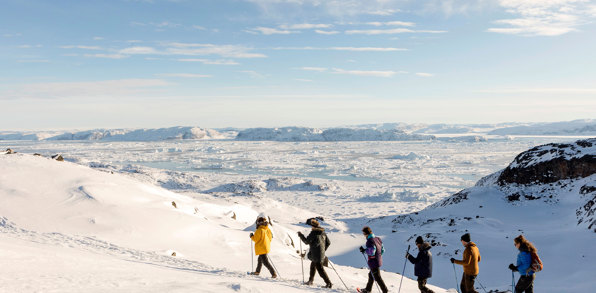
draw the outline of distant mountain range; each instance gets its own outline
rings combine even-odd
[[[545,123],[512,123],[490,124],[417,124],[395,123],[369,124],[327,128],[289,127],[236,129],[238,128],[210,129],[195,127],[176,127],[153,129],[100,129],[68,132],[64,131],[0,131],[0,140],[29,140],[33,141],[46,140],[62,141],[67,140],[112,141],[144,141],[216,139],[256,141],[408,141],[415,140],[419,141],[432,140],[463,141],[477,142],[487,140],[487,136],[499,137],[518,136],[596,136],[596,118],[570,121]]]

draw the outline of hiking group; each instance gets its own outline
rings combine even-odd
[[[516,264],[510,264],[509,268],[512,272],[512,286],[515,293],[533,293],[533,284],[536,272],[542,271],[542,262],[538,256],[535,246],[522,235],[514,238],[514,245],[519,251]],[[304,282],[305,285],[313,285],[316,271],[326,284],[321,288],[332,288],[332,284],[325,270],[329,263],[325,253],[331,243],[324,229],[316,219],[312,218],[306,221],[307,225],[311,226],[311,230],[308,236],[298,232],[299,239],[310,247],[307,257],[311,262],[308,281]],[[382,240],[374,235],[370,227],[366,226],[361,230],[366,240],[365,245],[358,248],[364,257],[369,268],[368,281],[364,289],[356,289],[361,293],[371,293],[374,282],[381,293],[387,293],[388,289],[382,278],[380,269],[383,263],[383,255],[385,251]],[[479,263],[481,259],[479,250],[475,243],[471,241],[471,235],[467,233],[460,237],[461,243],[465,248],[462,259],[458,260],[454,258],[450,259],[454,269],[456,264],[463,266],[463,272],[459,286],[461,293],[476,293],[475,284],[479,271]],[[255,271],[249,274],[259,275],[263,264],[269,271],[272,278],[277,278],[278,274],[267,255],[270,251],[273,235],[269,227],[269,223],[264,215],[259,215],[256,222],[256,231],[250,235],[255,247],[255,253],[258,257],[258,263]],[[427,280],[432,277],[432,262],[431,244],[418,235],[415,241],[418,251],[416,257],[409,253],[409,248],[404,257],[414,265],[414,273],[417,278],[418,286],[421,293],[435,293],[427,287]],[[516,285],[513,276],[514,272],[520,272],[520,277]],[[301,259],[305,255],[300,251]]]

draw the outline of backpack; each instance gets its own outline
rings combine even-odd
[[[526,273],[530,272],[528,271],[532,271],[535,273],[540,272],[543,268],[543,264],[541,260],[536,252],[532,252],[531,255],[531,264]]]

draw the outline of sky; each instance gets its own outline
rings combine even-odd
[[[69,1],[3,0],[0,13],[0,130],[28,130],[114,128],[154,128],[184,125],[211,128],[301,126],[319,127],[388,122],[425,123],[460,123],[541,122],[596,118],[596,0],[206,0],[137,0]]]

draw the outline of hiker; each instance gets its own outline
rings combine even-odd
[[[304,285],[312,285],[314,281],[315,271],[316,270],[325,282],[325,286],[322,288],[332,288],[332,284],[322,264],[328,259],[325,256],[325,252],[330,245],[330,241],[324,230],[316,219],[312,218],[306,221],[306,224],[312,227],[310,234],[306,237],[300,232],[297,234],[304,243],[310,246],[307,256],[310,261],[311,259],[309,279]]]
[[[469,233],[467,233],[461,236],[461,242],[465,249],[463,253],[463,260],[456,260],[453,258],[450,259],[451,263],[454,263],[463,266],[463,273],[461,282],[460,286],[461,290],[461,293],[478,293],[474,287],[475,280],[479,272],[479,268],[478,264],[481,258],[479,251],[475,243],[471,242],[471,237]]]
[[[519,251],[517,258],[517,265],[510,264],[508,268],[515,272],[516,271],[520,273],[520,277],[515,287],[515,293],[533,293],[533,282],[535,278],[535,275],[531,268],[532,264],[532,253],[536,253],[537,251],[534,245],[526,239],[523,235],[520,235],[514,239],[514,245]]]
[[[422,293],[435,293],[427,287],[426,288],[427,279],[432,277],[432,253],[430,252],[431,246],[428,242],[424,242],[423,238],[420,236],[418,236],[415,241],[417,247],[419,251],[416,257],[414,257],[408,253],[406,253],[406,257],[414,266],[414,273],[417,278],[418,283],[418,287]]]
[[[368,277],[368,281],[365,289],[359,291],[362,293],[367,293],[371,292],[373,284],[375,280],[383,293],[387,293],[388,290],[380,274],[380,268],[382,265],[382,254],[385,252],[381,239],[375,236],[372,231],[370,227],[364,226],[362,231],[367,240],[366,243],[366,248],[360,246],[360,253],[366,253],[368,257],[368,264],[370,271]]]
[[[268,223],[265,217],[258,217],[256,224],[257,228],[255,232],[250,234],[250,238],[255,242],[255,253],[258,257],[258,263],[255,272],[252,272],[251,275],[259,275],[263,265],[268,269],[271,274],[272,278],[276,278],[277,274],[272,266],[269,261],[268,255],[267,255],[270,251],[271,245],[271,241],[273,237],[272,233],[268,226]]]

